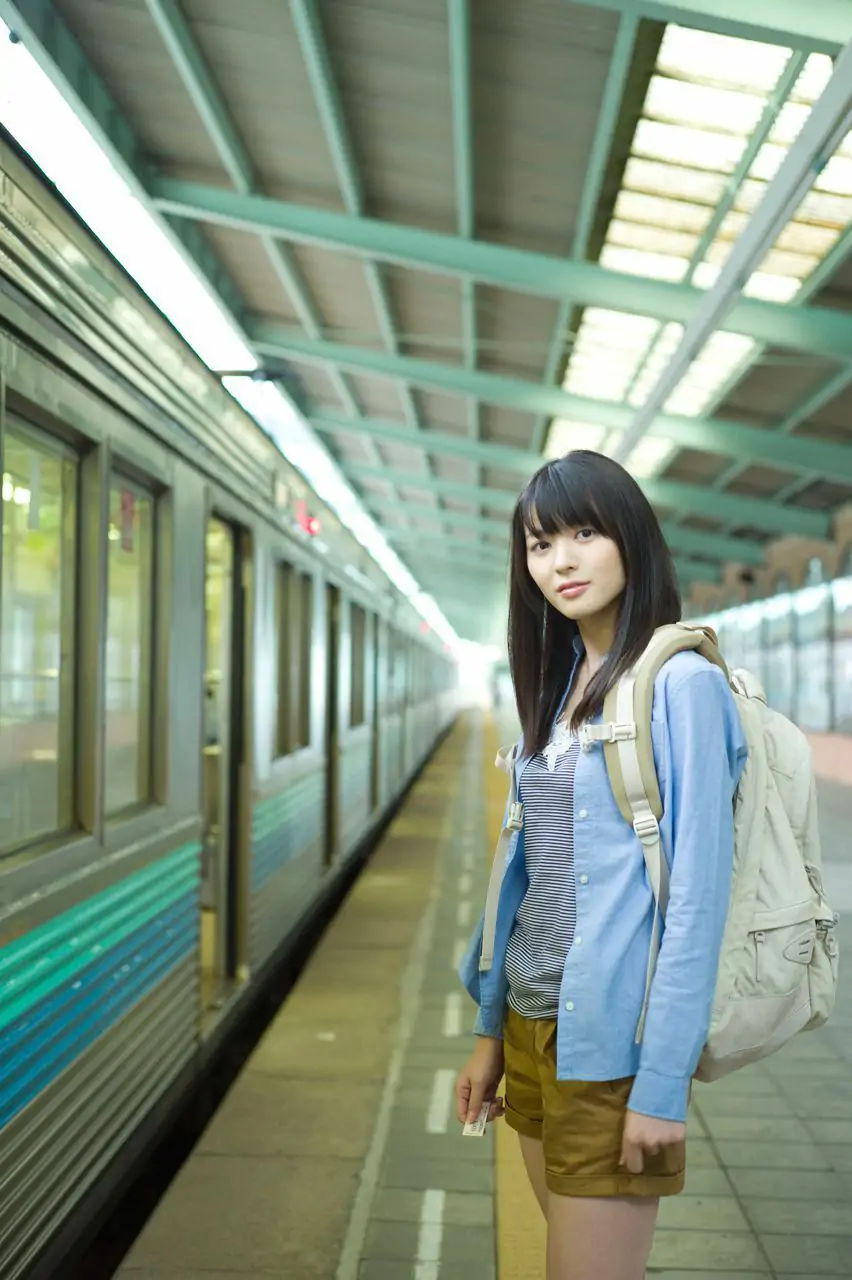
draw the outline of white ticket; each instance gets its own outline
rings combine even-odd
[[[482,1106],[479,1114],[476,1119],[465,1124],[463,1130],[463,1136],[467,1136],[480,1137],[485,1135],[491,1103],[486,1100]]]

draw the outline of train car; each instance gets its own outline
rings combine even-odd
[[[13,147],[0,140],[0,453],[2,457],[2,565],[0,569],[0,1007],[0,1274],[6,1280],[32,1274],[100,1205],[222,1041],[310,916],[341,882],[456,713],[456,679],[452,656],[332,512]]]

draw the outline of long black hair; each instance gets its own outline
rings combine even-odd
[[[546,746],[557,710],[570,676],[578,625],[551,607],[534,582],[527,567],[527,532],[551,535],[564,530],[592,527],[617,545],[627,582],[621,599],[613,645],[571,716],[574,729],[603,710],[605,695],[642,652],[657,627],[681,619],[681,600],[673,561],[654,512],[638,484],[620,464],[597,452],[578,450],[543,466],[533,477],[515,505],[512,528],[508,639],[509,658],[526,754],[533,755]]]

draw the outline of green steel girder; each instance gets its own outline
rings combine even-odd
[[[571,255],[574,260],[586,260],[591,232],[621,107],[622,99],[632,61],[639,19],[635,13],[625,13],[621,19],[611,59],[591,152],[588,161],[576,219]],[[544,374],[545,386],[556,382],[566,343],[566,334],[574,305],[570,297],[560,301]],[[549,416],[542,415],[537,419],[532,436],[533,447],[538,451],[543,447]]]
[[[852,38],[852,7],[844,0],[765,0],[582,0],[585,6],[629,14],[664,22],[672,22],[738,37],[833,54]]]
[[[470,241],[475,236],[472,119],[470,75],[470,17],[468,0],[447,0],[453,129],[454,174],[459,236]],[[463,354],[466,367],[473,370],[477,364],[477,320],[475,283],[470,280],[461,280],[461,293]],[[480,431],[479,402],[471,398],[468,402],[469,424],[472,435],[477,439]]]
[[[784,506],[765,500],[717,493],[699,486],[658,479],[641,479],[639,483],[651,503],[658,507],[687,509],[695,514],[783,534],[800,534],[804,536],[825,537],[830,534],[831,518],[825,513]],[[360,464],[344,464],[345,473],[354,478],[378,480],[398,487],[440,493],[486,507],[511,511],[517,501],[517,495],[506,490],[489,488]]]
[[[765,561],[765,548],[761,542],[686,528],[664,520],[660,527],[672,552],[713,560],[733,562],[752,567],[761,566]],[[439,519],[447,525],[454,525],[460,528],[469,527],[504,537],[507,555],[510,535],[510,520],[500,521],[468,513],[446,512],[434,513],[434,508],[428,507],[428,515]],[[415,545],[418,541],[437,541],[446,546],[451,536],[448,532],[425,530],[418,526],[409,530],[385,529],[385,535],[389,542]],[[370,494],[370,505],[383,515],[393,510],[393,503],[384,504],[377,500],[379,495]],[[486,548],[502,557],[505,553],[498,548]],[[423,512],[417,511],[418,516],[427,514],[425,503]]]
[[[543,412],[579,421],[604,425],[614,430],[625,430],[633,418],[631,406],[578,396],[564,390],[501,375],[407,357],[391,357],[387,353],[287,336],[262,325],[253,325],[251,331],[256,347],[268,356],[304,360],[310,363],[332,362],[343,368],[389,378],[401,377],[416,385],[461,395],[474,394],[487,403],[531,413]],[[654,421],[652,433],[680,446],[809,472],[818,470],[830,476],[852,481],[852,447],[801,437],[783,435],[717,419],[690,418],[661,414]]]
[[[376,260],[452,276],[458,276],[524,293],[648,316],[686,324],[707,293],[692,286],[660,281],[611,270],[597,264],[553,256],[352,215],[168,179],[158,179],[151,192],[159,209],[170,214],[362,255]],[[743,298],[727,314],[723,328],[765,343],[845,359],[852,350],[852,315],[817,306],[795,307]]]
[[[479,513],[461,512],[448,509],[439,509],[426,502],[421,503],[407,499],[406,504],[421,521],[430,520],[448,528],[468,528],[509,538],[510,524],[508,518],[500,520],[483,516]],[[388,514],[392,514],[397,506],[394,501],[378,493],[370,492],[362,495],[367,506],[382,523]],[[418,525],[411,530],[412,536],[420,531],[422,526]],[[389,533],[385,528],[385,536]]]
[[[347,211],[351,215],[362,215],[365,205],[364,193],[333,72],[315,0],[290,0],[290,9],[310,83]],[[367,260],[365,267],[368,285],[385,344],[392,352],[399,352],[399,340],[385,283],[375,263]],[[421,425],[409,386],[403,385],[401,389],[407,418],[416,426]]]
[[[473,441],[467,438],[428,430],[416,442],[434,453],[467,458],[479,464],[517,472],[526,479],[542,464],[543,459],[532,452],[504,445]],[[673,549],[723,560],[731,560],[754,566],[762,564],[765,558],[762,543],[682,528],[672,523],[664,523],[663,532]],[[356,425],[345,419],[315,417],[310,421],[315,430],[325,434],[346,430],[356,434],[359,430],[396,443],[413,443],[410,431],[397,425],[366,419]],[[484,518],[461,516],[456,512],[456,523],[474,519],[487,531],[508,533],[508,525]],[[415,539],[419,532],[413,529],[410,536]],[[441,513],[443,519],[454,513]]]

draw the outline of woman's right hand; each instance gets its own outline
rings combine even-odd
[[[468,1062],[458,1075],[456,1083],[457,1116],[461,1124],[473,1121],[478,1117],[483,1104],[487,1100],[492,1103],[489,1113],[489,1121],[503,1114],[504,1108],[501,1100],[496,1099],[496,1091],[504,1071],[504,1056],[502,1040],[486,1036],[478,1036],[476,1046]]]

